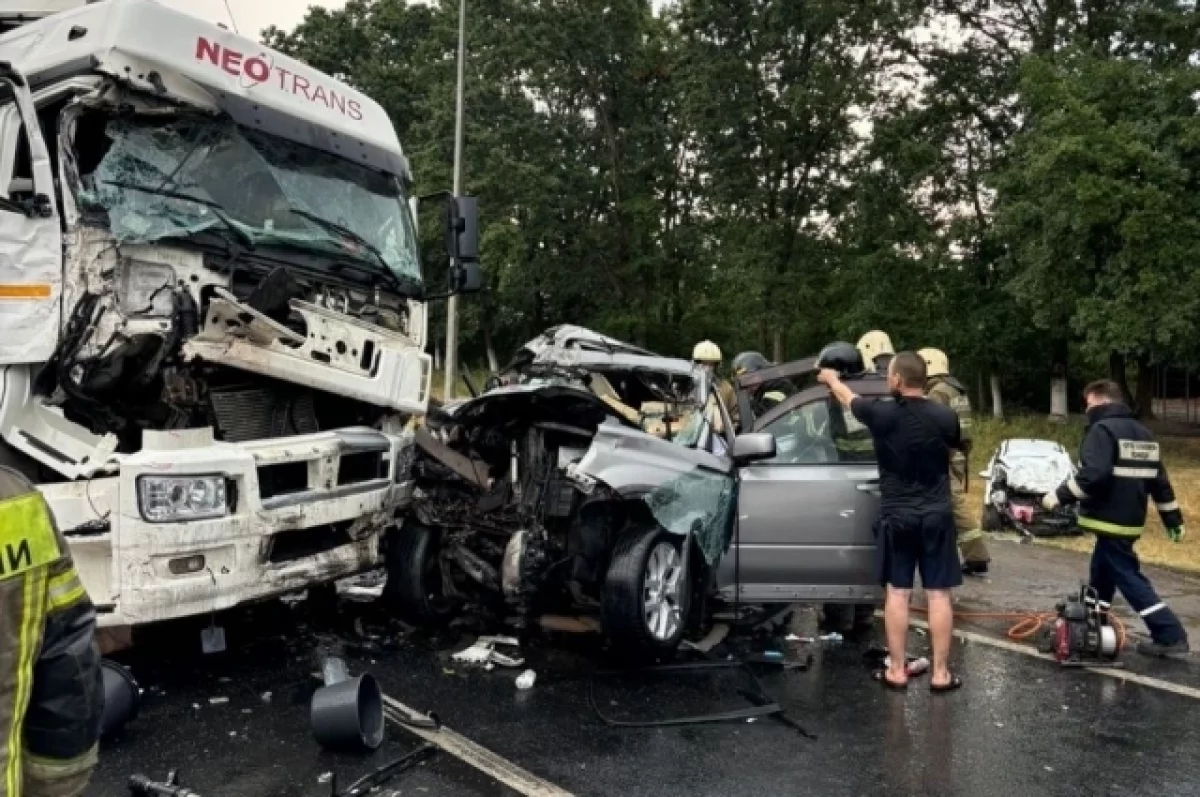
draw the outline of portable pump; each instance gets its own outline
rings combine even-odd
[[[1050,651],[1059,663],[1065,666],[1086,666],[1100,664],[1107,666],[1119,666],[1115,662],[1121,651],[1122,642],[1121,635],[1111,623],[1107,607],[1103,607],[1094,588],[1084,584],[1077,595],[1072,595],[1057,605],[1057,616],[1049,642]]]

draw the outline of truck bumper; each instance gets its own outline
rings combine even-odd
[[[408,478],[412,437],[355,428],[294,437],[233,444],[211,442],[211,429],[147,434],[147,448],[122,460],[118,477],[43,487],[68,540],[84,583],[97,606],[101,626],[132,625],[205,614],[344,577],[378,565],[382,533],[394,523],[395,511],[408,503],[412,488]],[[227,479],[230,509],[224,517],[184,522],[147,522],[139,505],[138,480],[145,476],[176,476],[220,474]],[[96,533],[99,519],[107,517],[109,530]]]

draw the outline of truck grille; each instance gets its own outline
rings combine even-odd
[[[220,439],[230,442],[243,442],[319,432],[312,392],[299,390],[294,395],[286,396],[270,388],[231,388],[212,391],[210,395]]]

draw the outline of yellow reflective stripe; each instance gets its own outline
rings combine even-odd
[[[75,569],[71,568],[67,572],[51,578],[49,582],[47,613],[52,613],[69,607],[75,604],[85,596],[86,592]]]
[[[0,579],[12,578],[30,570],[44,567],[58,560],[61,555],[49,513],[41,494],[34,492],[16,498],[0,501]]]
[[[18,638],[17,665],[15,676],[15,701],[11,707],[12,715],[7,743],[9,759],[6,765],[5,778],[7,793],[11,797],[20,797],[22,785],[22,759],[20,753],[23,737],[23,726],[31,691],[35,656],[40,645],[37,632],[43,621],[47,570],[43,567],[38,567],[28,572],[24,579],[22,601],[22,612]]]
[[[1100,532],[1116,536],[1131,537],[1139,537],[1143,533],[1144,527],[1138,526],[1123,526],[1098,520],[1090,517],[1082,516],[1078,520],[1079,526],[1096,532]]]

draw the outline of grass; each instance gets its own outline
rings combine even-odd
[[[1148,513],[1146,533],[1138,544],[1138,552],[1144,562],[1192,572],[1200,572],[1200,437],[1187,437],[1169,432],[1158,433],[1168,471],[1185,519],[1191,526],[1191,533],[1179,544],[1171,542],[1166,536],[1156,511],[1151,507]],[[1033,438],[1059,441],[1075,457],[1084,428],[1082,421],[1073,420],[1066,423],[1057,423],[1040,416],[1023,416],[999,421],[988,418],[979,418],[975,421],[972,466],[971,500],[977,507],[982,500],[977,490],[982,489],[982,481],[975,475],[986,466],[988,458],[1002,440],[1012,438]],[[1093,544],[1092,536],[1074,538],[1042,540],[1042,544],[1089,553]]]

